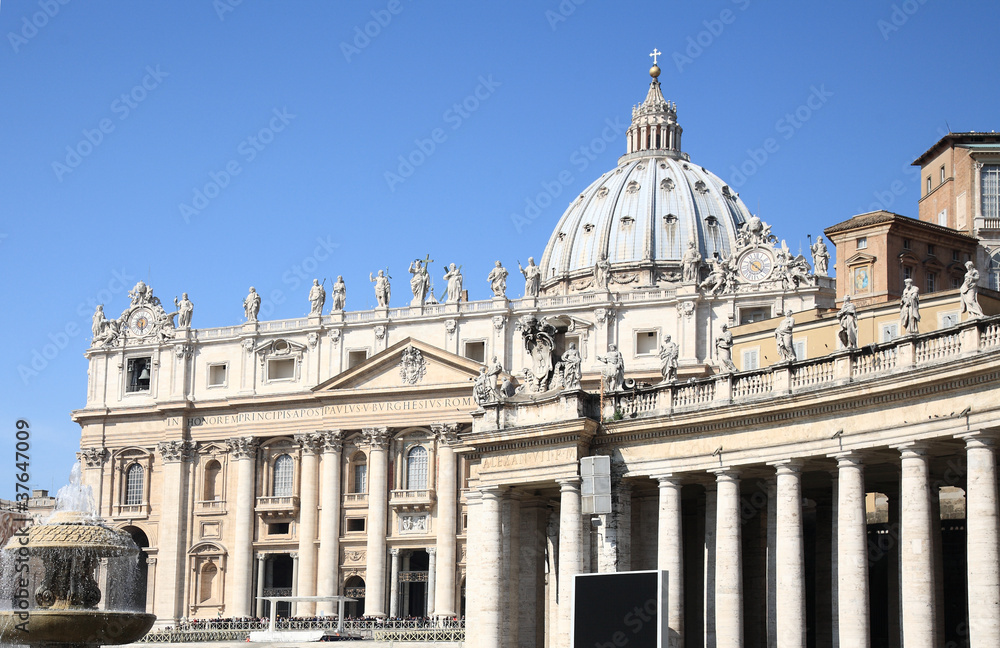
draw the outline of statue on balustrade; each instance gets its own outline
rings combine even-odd
[[[322,314],[322,309],[325,303],[326,295],[325,288],[320,283],[318,279],[314,279],[313,285],[310,289],[308,298],[310,302],[310,316],[318,316]]]
[[[662,383],[666,383],[677,379],[678,360],[679,352],[678,345],[671,341],[671,336],[666,335],[664,341],[661,345],[659,352],[661,364]]]
[[[858,330],[858,325],[856,308],[849,295],[846,295],[842,306],[837,315],[840,327],[838,335],[843,347],[850,349],[857,348]]]
[[[381,308],[387,308],[390,300],[391,293],[390,278],[385,270],[379,270],[376,276],[370,273],[370,281],[375,284],[374,288],[377,301],[377,306]]]
[[[539,293],[540,283],[541,268],[535,264],[533,256],[528,258],[528,267],[522,267],[519,261],[518,263],[519,269],[525,278],[525,297],[537,297]]]
[[[463,276],[461,273],[461,266],[456,267],[455,263],[450,263],[447,271],[443,277],[447,282],[447,292],[446,303],[457,303],[461,301],[462,297]]]
[[[346,286],[342,276],[338,275],[337,280],[333,286],[332,291],[332,303],[333,301],[331,312],[343,311],[346,303]]]
[[[960,290],[960,294],[962,303],[962,312],[968,312],[970,319],[981,318],[984,314],[978,302],[978,283],[980,278],[980,274],[972,261],[967,261],[965,265],[967,272]]]
[[[908,334],[917,334],[919,331],[919,322],[920,318],[919,309],[919,289],[913,283],[912,278],[906,278],[900,301],[900,329]]]
[[[251,286],[248,294],[243,303],[246,318],[248,322],[254,322],[258,321],[258,316],[261,304],[261,298],[253,286]]]
[[[697,249],[695,241],[691,240],[688,244],[688,248],[682,258],[682,277],[685,284],[697,283],[702,257]]]
[[[775,331],[776,344],[779,357],[779,362],[791,362],[796,360],[793,342],[793,336],[794,320],[791,310],[786,310],[785,317],[779,324]]]
[[[189,299],[187,293],[182,293],[182,297],[179,301],[175,296],[174,304],[178,309],[178,326],[182,328],[189,328],[191,324],[193,313],[193,304]]]
[[[828,276],[828,267],[830,256],[821,236],[817,236],[816,243],[810,246],[810,250],[813,258],[814,273],[818,276]]]
[[[608,346],[608,353],[603,356],[597,356],[597,359],[605,365],[602,368],[602,376],[604,381],[605,391],[612,392],[622,390],[625,381],[624,374],[624,363],[622,354],[619,352],[616,345],[612,344]]]
[[[504,268],[499,260],[497,260],[494,267],[487,276],[487,280],[489,281],[491,290],[496,298],[506,299],[506,280],[509,272]]]
[[[487,368],[484,366],[480,368],[480,374],[474,378],[473,395],[473,399],[476,404],[481,406],[499,401],[495,387],[495,380],[487,372]]]
[[[716,338],[715,343],[717,351],[718,359],[724,370],[730,372],[736,372],[737,368],[732,360],[733,335],[729,329],[728,324],[723,324],[720,336]]]
[[[430,281],[429,273],[427,267],[431,261],[428,254],[424,261],[417,259],[410,264],[408,271],[412,275],[410,283],[413,297],[410,304],[412,306],[422,306],[426,298],[429,289]]]
[[[722,261],[716,258],[711,261],[711,270],[708,276],[698,287],[702,290],[710,289],[709,294],[715,296],[722,293],[725,289],[727,285],[727,271]]]

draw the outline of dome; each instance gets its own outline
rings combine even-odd
[[[739,227],[752,216],[736,193],[719,177],[693,162],[680,150],[681,128],[676,120],[676,106],[663,99],[658,80],[654,77],[645,101],[633,110],[632,124],[627,133],[628,152],[619,159],[618,166],[594,181],[566,210],[557,224],[541,258],[543,292],[550,294],[586,289],[592,285],[578,280],[595,274],[595,266],[605,258],[617,275],[645,287],[676,281],[683,255],[692,240],[704,259],[728,257],[734,247]]]

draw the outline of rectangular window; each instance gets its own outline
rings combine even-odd
[[[354,466],[354,493],[367,493],[366,486],[367,464],[358,464]]]
[[[904,280],[907,279],[912,279],[913,273],[913,268],[909,266],[903,266],[903,276]]]
[[[902,241],[902,245],[903,249],[908,250],[912,249],[911,248],[911,240],[906,238],[905,237]]]
[[[347,518],[347,532],[351,533],[354,532],[365,532],[365,518]]]
[[[936,273],[928,273],[927,278],[927,293],[934,293],[937,289],[937,277]]]
[[[658,352],[657,331],[637,331],[635,334],[635,355],[652,355]]]
[[[751,349],[742,351],[742,370],[747,371],[757,369],[759,368],[759,349]]]
[[[890,324],[881,324],[881,342],[890,342],[898,337],[898,323],[894,323]]]
[[[465,357],[481,364],[485,363],[486,345],[485,341],[466,341],[464,353]]]
[[[948,226],[948,214],[947,209],[943,209],[938,215],[938,224],[942,226]]]
[[[1000,164],[994,164],[990,165],[984,165],[981,171],[981,211],[984,218],[991,219],[1000,218]]]
[[[935,256],[935,246],[932,244],[928,244],[927,247],[927,254],[930,256]]]
[[[806,350],[806,340],[794,340],[793,343],[794,350],[797,360],[803,360],[807,359]]]
[[[859,250],[868,248],[867,247],[867,237],[859,237],[857,240],[857,249]]]
[[[208,365],[208,387],[218,387],[225,386],[227,382],[227,373],[228,365],[224,363],[222,364]]]
[[[958,250],[953,250],[952,253],[952,261],[958,262],[960,259],[960,254]]]
[[[130,358],[127,362],[127,375],[126,392],[141,392],[150,390],[151,370],[151,357],[143,357],[141,358]]]
[[[952,312],[942,313],[939,316],[940,328],[946,328],[956,326],[960,320],[960,316],[959,312],[953,311]]]
[[[282,523],[271,523],[267,525],[267,531],[268,535],[287,535],[289,532],[290,524],[286,522]]]
[[[926,192],[928,195],[931,191],[932,185],[931,177],[929,175],[926,179]]]
[[[739,325],[762,321],[771,317],[771,307],[758,307],[756,308],[741,308],[739,311]]]
[[[293,380],[295,373],[295,359],[270,359],[267,364],[267,381],[286,380]]]
[[[943,164],[940,168],[940,181],[942,184],[945,180],[945,167]]]
[[[368,358],[368,352],[367,348],[362,350],[353,350],[348,352],[348,368],[352,368],[361,364]]]

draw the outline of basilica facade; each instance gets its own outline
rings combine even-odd
[[[246,321],[221,328],[194,328],[187,296],[170,312],[142,281],[119,317],[95,313],[85,406],[72,414],[82,429],[80,461],[102,516],[130,533],[144,550],[145,606],[166,626],[187,618],[261,616],[267,611],[262,595],[350,595],[355,616],[465,618],[468,644],[484,647],[569,648],[573,574],[655,569],[668,571],[668,646],[885,646],[1000,645],[1000,550],[994,433],[1000,426],[1000,324],[998,294],[982,289],[983,313],[964,312],[968,290],[948,287],[926,298],[917,328],[885,328],[899,318],[903,300],[857,305],[853,337],[843,335],[846,288],[828,275],[830,255],[820,239],[807,260],[748,210],[733,189],[683,152],[676,106],[663,98],[655,65],[646,98],[633,112],[623,157],[568,205],[542,254],[513,281],[500,262],[490,276],[494,298],[468,302],[461,290],[461,268],[450,268],[448,299],[442,304],[427,295],[426,262],[412,262],[409,306],[390,307],[388,277],[373,277],[379,308],[346,311],[343,285],[313,287],[311,316],[262,322],[253,288],[245,301]],[[611,457],[612,512],[590,515],[582,510],[580,459],[594,454]],[[302,602],[278,612],[303,616],[334,613],[331,604]],[[873,273],[899,273],[897,260],[870,254],[860,258]],[[975,239],[958,237],[953,262],[975,261]],[[846,247],[874,234],[841,226],[835,233]],[[620,635],[587,638],[599,646],[618,645],[631,629],[623,624]]]

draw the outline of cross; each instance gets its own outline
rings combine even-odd
[[[654,58],[654,65],[657,65],[657,57],[663,53],[656,48],[654,48],[653,52],[648,55]]]

